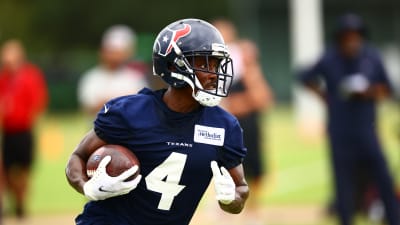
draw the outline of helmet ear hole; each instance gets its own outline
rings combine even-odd
[[[175,72],[176,70],[175,66],[171,63],[169,62],[168,61],[167,66],[168,70],[171,71]]]

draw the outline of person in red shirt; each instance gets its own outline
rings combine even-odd
[[[0,182],[0,225],[2,224],[2,216],[3,212],[2,203],[2,194],[3,186],[3,182]],[[3,176],[2,159],[0,155],[0,181],[4,180],[3,179]]]
[[[8,40],[3,45],[1,51],[0,84],[0,126],[2,138],[1,148],[2,152],[3,168],[5,188],[9,190],[15,202],[15,212],[17,217],[22,218],[25,214],[25,203],[31,171],[31,166],[33,161],[34,151],[33,129],[35,122],[42,111],[46,108],[48,100],[47,89],[43,74],[39,68],[26,60],[24,48],[18,40]]]

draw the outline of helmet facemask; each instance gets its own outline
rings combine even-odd
[[[211,107],[219,104],[222,98],[227,96],[233,79],[233,72],[232,61],[228,54],[224,45],[214,44],[212,47],[213,51],[195,51],[182,53],[177,45],[173,46],[177,56],[174,63],[176,71],[174,72],[171,71],[171,76],[179,80],[185,81],[192,89],[192,97],[202,105]],[[201,72],[204,73],[213,74],[216,76],[215,81],[211,86],[205,86],[204,88],[196,74]],[[196,60],[198,60],[203,57],[205,62],[201,67],[196,67]],[[218,65],[214,66],[210,64],[212,58],[218,59]]]

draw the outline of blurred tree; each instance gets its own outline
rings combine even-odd
[[[38,49],[61,50],[67,50],[73,48],[97,48],[101,35],[105,28],[113,24],[120,23],[129,25],[140,33],[152,33],[156,32],[167,23],[171,22],[180,18],[191,17],[197,17],[205,19],[213,18],[219,16],[229,16],[229,7],[227,7],[227,0],[216,1],[210,0],[204,0],[199,4],[195,4],[199,1],[189,0],[184,2],[176,0],[163,1],[147,0],[138,0],[134,1],[118,0],[110,1],[106,0],[90,1],[71,0],[67,1],[41,0],[30,1],[26,0],[2,0],[0,4],[0,34],[4,34],[0,38],[4,39],[11,36],[19,36],[30,42],[31,48]]]
[[[0,39],[2,40],[15,37],[19,37],[19,38],[28,36],[29,32],[29,27],[32,16],[32,2],[28,1],[20,0],[2,0],[0,3]]]

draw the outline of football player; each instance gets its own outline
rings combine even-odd
[[[394,183],[386,162],[377,132],[376,105],[380,100],[390,96],[391,92],[389,80],[381,59],[376,49],[367,42],[366,27],[361,17],[355,14],[345,14],[339,18],[335,34],[335,40],[331,47],[326,50],[320,59],[312,66],[299,73],[299,80],[308,88],[319,96],[325,101],[327,109],[327,131],[331,153],[331,159],[333,172],[335,197],[334,209],[338,212],[339,220],[341,225],[347,225],[352,224],[354,212],[357,206],[354,200],[354,196],[363,198],[364,183],[373,182],[376,186],[385,209],[387,224],[392,225],[399,225],[399,205],[395,198]],[[320,80],[325,82],[323,87],[319,85]]]
[[[233,76],[232,62],[221,34],[210,24],[200,19],[185,19],[173,23],[164,28],[156,38],[153,49],[153,66],[154,74],[160,77],[169,85],[168,89],[153,91],[145,88],[137,94],[114,99],[108,102],[98,114],[93,128],[82,140],[70,157],[66,170],[67,178],[71,186],[91,200],[86,205],[83,212],[76,218],[76,224],[83,225],[95,224],[100,225],[172,224],[177,225],[189,224],[200,200],[213,177],[217,200],[221,208],[230,213],[240,213],[243,208],[249,192],[242,165],[242,161],[246,153],[242,138],[242,130],[236,118],[217,106],[221,99],[227,96]],[[122,145],[133,151],[140,161],[140,175],[131,181],[123,181],[134,173],[139,169],[135,166],[116,177],[110,177],[105,171],[105,166],[110,162],[110,157],[105,157],[100,163],[93,177],[89,179],[85,172],[86,161],[95,150],[106,144],[115,144]]]

